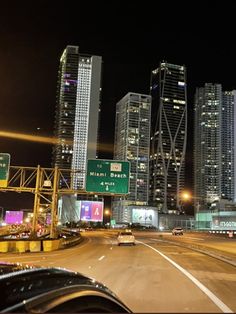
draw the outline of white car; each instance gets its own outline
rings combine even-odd
[[[183,229],[181,227],[177,227],[172,230],[172,235],[183,235]]]
[[[130,231],[126,230],[128,231],[123,231],[119,232],[117,237],[118,245],[120,246],[122,244],[130,244],[135,245],[135,238],[131,231]]]

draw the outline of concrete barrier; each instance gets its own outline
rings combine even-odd
[[[8,241],[1,241],[0,244],[0,252],[4,253],[8,252]]]
[[[51,240],[53,239],[41,240],[18,240],[0,241],[0,252],[2,253],[13,252],[23,253],[28,251],[33,252],[38,252],[43,251],[47,252],[56,250],[61,249],[65,249],[66,247],[70,247],[74,245],[78,244],[83,241],[83,239],[80,234],[77,236],[73,236],[65,238],[57,239]]]
[[[8,252],[15,252],[16,250],[16,241],[9,241],[8,244]]]
[[[40,252],[41,250],[41,241],[30,241],[29,246],[30,252]]]
[[[24,241],[17,241],[15,242],[16,248],[16,252],[22,253],[26,251],[26,242]]]
[[[68,247],[73,246],[80,243],[81,241],[82,243],[83,238],[80,236],[76,236],[78,237],[72,237],[64,239],[65,238],[60,239],[60,248],[63,248],[61,249]]]
[[[43,243],[43,251],[47,252],[52,251],[59,249],[60,244],[60,240],[58,239],[54,240],[44,240]]]

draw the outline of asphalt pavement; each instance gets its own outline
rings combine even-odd
[[[169,234],[161,235],[154,232],[136,232],[137,245],[133,246],[117,246],[116,232],[106,231],[83,232],[84,242],[74,247],[54,252],[0,254],[0,259],[9,262],[19,262],[45,266],[62,267],[83,273],[100,281],[109,287],[133,312],[160,313],[199,313],[236,312],[236,267],[201,253],[179,246],[179,243],[169,243],[162,241],[172,236]],[[200,240],[200,235],[185,234],[172,240],[177,242],[181,241],[190,243],[211,242],[211,241]]]

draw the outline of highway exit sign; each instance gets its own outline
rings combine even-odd
[[[90,159],[87,164],[86,187],[87,192],[103,193],[110,194],[128,194],[129,192],[130,163],[126,161],[102,160],[96,159],[94,160]]]
[[[10,162],[10,154],[6,153],[0,153],[0,187],[7,187],[8,183],[9,172]]]

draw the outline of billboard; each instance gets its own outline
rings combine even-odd
[[[95,201],[81,201],[80,218],[81,220],[86,221],[95,221],[93,222],[103,221],[103,202]]]
[[[5,216],[5,223],[8,224],[22,224],[23,222],[23,211],[6,211]]]
[[[155,210],[143,207],[144,208],[133,208],[132,211],[132,223],[138,223],[142,225],[151,225],[157,227],[157,211],[155,211]]]
[[[226,230],[233,229],[231,230],[236,230],[236,216],[218,216],[216,217],[212,217],[212,229]]]

